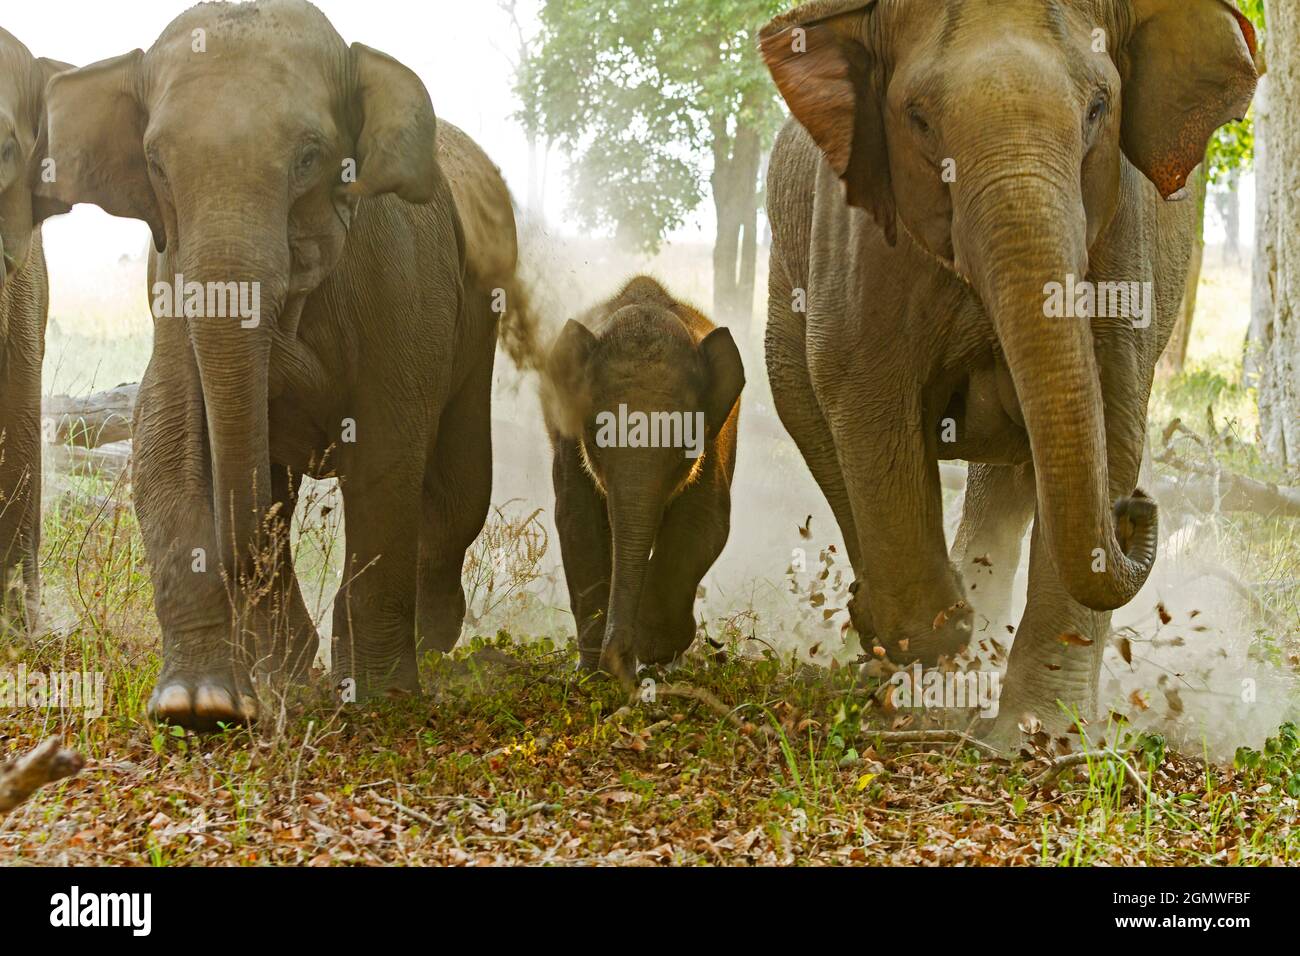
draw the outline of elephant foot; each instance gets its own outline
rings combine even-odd
[[[855,580],[849,587],[850,597],[847,604],[851,627],[858,633],[861,646],[865,649],[869,649],[877,643],[877,637],[871,617],[865,583],[860,580]]]
[[[632,649],[631,642],[617,639],[612,639],[606,643],[600,659],[600,669],[618,681],[622,688],[629,693],[633,692],[637,686],[636,678],[637,662],[635,653]]]
[[[973,612],[969,604],[962,602],[941,613],[930,627],[893,642],[881,642],[887,655],[894,663],[907,666],[918,662],[927,668],[936,666],[942,657],[953,658],[968,646],[973,632]]]
[[[228,676],[208,675],[199,677],[175,677],[160,679],[152,694],[148,707],[149,716],[156,721],[174,724],[194,731],[207,732],[219,730],[221,725],[250,724],[258,718],[258,702],[251,689],[241,686]]]
[[[634,656],[637,662],[653,665],[668,665],[685,653],[694,641],[697,625],[694,615],[689,612],[670,621],[659,616],[642,618],[638,625]]]

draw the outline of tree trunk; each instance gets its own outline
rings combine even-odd
[[[1272,178],[1272,164],[1267,141],[1271,99],[1269,78],[1266,73],[1260,80],[1253,103],[1255,140],[1254,153],[1256,239],[1252,268],[1252,293],[1251,320],[1244,348],[1242,382],[1245,386],[1258,388],[1262,370],[1262,360],[1266,350],[1265,333],[1271,324],[1273,310],[1272,275],[1276,254],[1276,206]]]
[[[1230,175],[1227,185],[1227,192],[1224,198],[1225,252],[1225,260],[1233,266],[1241,265],[1241,249],[1240,242],[1241,220],[1240,186],[1241,178],[1239,171],[1235,171]]]
[[[758,174],[762,157],[762,146],[757,131],[744,127],[739,128],[734,136],[727,135],[725,118],[713,122],[714,169],[711,181],[717,224],[717,234],[714,250],[714,319],[744,327],[752,318],[755,288],[759,192]]]
[[[1258,391],[1261,440],[1267,452],[1285,467],[1300,467],[1300,199],[1292,188],[1260,190],[1272,194],[1271,216],[1259,224],[1258,249],[1267,249],[1258,265],[1264,268],[1268,287],[1255,308],[1262,310],[1258,325],[1261,348]],[[1294,106],[1300,102],[1300,16],[1296,16],[1293,0],[1266,0],[1269,101],[1276,107],[1269,111],[1265,126],[1270,184],[1294,184],[1300,176],[1300,113]]]
[[[1195,312],[1204,257],[1204,221],[1208,187],[1205,169],[1202,164],[1194,174],[1188,185],[1192,193],[1191,201],[1196,203],[1198,208],[1197,225],[1185,287],[1184,296],[1170,340],[1160,360],[1158,371],[1162,376],[1176,375],[1182,372],[1185,364]]]

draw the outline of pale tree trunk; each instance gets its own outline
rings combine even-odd
[[[1300,467],[1300,199],[1293,187],[1300,178],[1300,19],[1293,0],[1267,0],[1266,9],[1270,109],[1264,127],[1270,186],[1284,187],[1259,190],[1272,196],[1270,215],[1258,225],[1257,249],[1264,251],[1257,266],[1264,269],[1267,288],[1256,287],[1262,298],[1255,303],[1260,347],[1258,394],[1261,440],[1268,453],[1283,466]]]
[[[755,288],[759,194],[759,173],[762,157],[762,145],[757,131],[744,127],[738,128],[734,136],[728,135],[725,118],[713,122],[714,168],[711,181],[717,224],[717,233],[714,249],[714,318],[718,321],[746,326],[752,318]]]
[[[1240,243],[1241,221],[1240,184],[1241,180],[1240,171],[1235,171],[1231,174],[1228,184],[1228,191],[1225,197],[1224,219],[1226,236],[1225,245],[1225,260],[1236,267],[1241,264],[1241,248]]]
[[[1254,145],[1255,207],[1256,236],[1252,267],[1252,299],[1251,320],[1243,355],[1243,385],[1258,388],[1265,354],[1265,331],[1271,326],[1273,310],[1272,273],[1276,256],[1276,209],[1268,144],[1268,128],[1271,98],[1269,77],[1265,75],[1260,80],[1253,103],[1255,141]]]
[[[1161,375],[1175,375],[1181,372],[1185,365],[1195,312],[1204,257],[1204,223],[1208,186],[1206,172],[1203,164],[1197,170],[1187,184],[1193,195],[1187,201],[1196,202],[1198,210],[1197,225],[1182,302],[1170,340],[1160,360],[1158,370]]]

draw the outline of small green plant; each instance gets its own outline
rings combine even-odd
[[[1250,781],[1260,785],[1266,783],[1278,788],[1291,797],[1300,797],[1300,729],[1293,721],[1282,724],[1278,735],[1267,739],[1262,752],[1245,747],[1237,748],[1233,767]]]

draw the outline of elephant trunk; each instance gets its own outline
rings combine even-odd
[[[643,474],[627,476],[631,481],[620,481],[611,475],[608,504],[612,541],[612,572],[609,603],[601,667],[629,688],[634,685],[636,668],[635,640],[641,600],[651,554],[662,518],[666,497],[654,483]]]
[[[1050,318],[1046,302],[1052,283],[1084,282],[1088,273],[1086,222],[1078,173],[1069,176],[1070,162],[1041,158],[1037,163],[1017,154],[1014,166],[993,166],[977,181],[968,180],[955,195],[954,224],[959,268],[968,276],[988,309],[1013,380],[1030,441],[1037,485],[1038,516],[1063,586],[1074,600],[1097,611],[1113,610],[1131,601],[1146,581],[1155,560],[1157,529],[1155,504],[1139,495],[1111,504],[1115,495],[1133,490],[1110,488],[1104,401],[1089,318]]]
[[[182,257],[182,275],[187,297],[204,294],[203,315],[185,313],[201,382],[209,447],[217,545],[223,566],[233,574],[252,573],[261,543],[259,537],[271,500],[268,422],[268,387],[273,325],[282,305],[286,285],[267,246],[232,230],[218,229],[210,219],[202,223],[205,238],[188,247]]]

